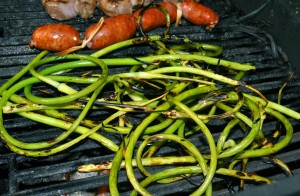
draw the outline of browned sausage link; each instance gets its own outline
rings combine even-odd
[[[123,14],[115,16],[114,16],[107,18],[104,19],[104,22],[101,28],[91,41],[87,43],[87,47],[94,50],[101,49],[112,44],[132,38],[135,34],[137,29],[137,26],[135,18],[130,14]],[[92,24],[85,32],[85,39],[89,39],[88,38],[95,28],[96,28],[97,24]]]
[[[69,25],[63,24],[48,24],[37,28],[32,35],[32,38],[30,42],[30,47],[34,47],[42,50],[46,50],[56,52],[62,51],[72,47],[80,45],[83,42],[81,41],[79,32],[73,27]]]
[[[147,32],[162,26],[166,25],[167,20],[165,15],[162,11],[157,8],[153,7],[146,10],[144,12],[142,16],[142,27],[143,31]],[[160,3],[156,3],[166,9],[170,17],[170,22],[172,23],[176,21],[177,11],[177,7],[173,3],[165,2],[158,2]],[[135,18],[138,20],[139,15],[142,10],[141,8],[134,13]]]
[[[207,29],[211,29],[212,28],[217,24],[219,20],[219,16],[211,9],[199,3],[195,2],[191,0],[184,0],[186,1],[182,2],[182,14],[185,19],[191,23],[197,25],[203,25],[207,27]]]

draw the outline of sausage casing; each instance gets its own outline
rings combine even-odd
[[[211,9],[199,3],[189,0],[184,0],[186,1],[182,2],[182,14],[185,19],[191,23],[197,25],[203,25],[207,27],[207,29],[211,29],[212,28],[217,24],[219,20],[219,16]]]
[[[142,27],[143,31],[147,32],[162,26],[166,25],[166,17],[164,13],[160,10],[159,9],[154,7],[155,8],[150,8],[144,11],[143,15],[142,16]],[[165,2],[160,2],[156,4],[158,4],[166,9],[170,17],[170,22],[172,23],[176,21],[177,13],[177,7],[173,3]],[[134,14],[135,18],[138,19],[141,9],[138,9]]]
[[[79,32],[73,27],[69,25],[63,24],[48,24],[37,28],[32,35],[32,38],[30,42],[30,47],[34,47],[42,50],[46,50],[56,52],[62,51],[81,44],[83,42],[81,41]]]
[[[119,14],[121,15],[114,16],[107,18],[105,18],[102,26],[100,29],[90,42],[87,43],[87,47],[94,50],[101,49],[112,44],[132,38],[135,35],[137,28],[136,22],[134,17],[130,14]],[[97,26],[97,24],[92,24],[85,32],[85,39],[88,39],[91,34]]]

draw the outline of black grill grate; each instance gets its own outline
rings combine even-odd
[[[9,151],[4,144],[0,142],[0,195],[58,195],[71,194],[75,192],[88,193],[92,194],[100,186],[107,185],[108,181],[107,175],[89,174],[91,176],[82,176],[76,180],[68,178],[69,173],[73,176],[77,168],[83,164],[100,162],[112,160],[113,156],[98,144],[90,140],[86,140],[72,149],[60,154],[44,158],[30,158],[17,155]],[[280,56],[276,59],[276,53],[272,52],[274,45],[268,36],[263,32],[234,23],[237,18],[238,13],[228,0],[222,1],[203,1],[203,3],[212,7],[221,15],[221,21],[219,27],[210,32],[201,27],[192,26],[184,21],[181,27],[172,28],[171,33],[186,36],[193,40],[216,44],[224,48],[223,58],[243,63],[249,62],[257,66],[257,72],[246,76],[244,81],[259,89],[271,100],[276,100],[278,90],[291,72],[289,65]],[[49,23],[58,22],[52,20],[44,11],[40,1],[34,0],[23,1],[19,0],[5,0],[0,2],[0,63],[1,67],[0,78],[0,84],[2,84],[29,62],[38,54],[38,50],[30,49],[28,45],[31,34],[36,27]],[[5,120],[6,127],[12,132],[14,137],[29,141],[52,138],[61,130],[45,127],[40,127],[32,121],[25,121],[21,118],[15,117]],[[187,195],[202,179],[199,175],[192,178],[167,185],[153,185],[148,189],[156,195],[171,195],[179,192],[183,195]],[[297,130],[300,124],[294,120],[292,120],[296,132],[290,145],[283,151],[279,153],[277,157],[286,162],[296,174],[300,172],[300,152],[299,148],[300,142],[300,134]],[[275,180],[283,180],[287,178],[279,168],[260,160],[249,162],[247,171],[258,173]],[[300,78],[296,75],[286,88],[282,99],[282,103],[300,112],[299,103]],[[217,176],[214,180],[215,195],[227,195],[231,193],[229,184],[235,185],[236,181]],[[79,30],[81,34],[89,24],[96,22],[101,14],[98,10],[92,19],[85,21],[78,18],[63,22],[71,24]],[[127,178],[125,172],[121,171],[119,179],[122,195],[129,195]],[[119,51],[113,56],[123,56],[137,54],[137,50],[131,48]],[[275,122],[267,122],[265,131],[271,131],[275,126]],[[200,149],[199,134],[190,138]],[[161,153],[170,153],[175,150],[170,147]],[[152,34],[161,33],[163,29],[156,29]],[[255,186],[250,184],[246,186],[246,190]],[[88,54],[88,50],[82,50]],[[213,134],[217,137],[218,133]],[[112,71],[121,71],[117,69]]]

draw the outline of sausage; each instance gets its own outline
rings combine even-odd
[[[160,10],[157,8],[153,7],[146,10],[144,12],[142,16],[142,27],[143,31],[147,32],[162,26],[166,25],[166,17],[164,13]],[[167,11],[170,17],[170,22],[172,23],[176,21],[177,13],[177,8],[175,4],[167,2],[159,2],[157,4],[165,8]],[[135,18],[138,20],[139,15],[142,10],[141,8],[134,13]]]
[[[131,14],[119,14],[121,15],[114,16],[107,18],[105,18],[103,24],[101,28],[93,38],[92,40],[87,43],[87,47],[94,50],[101,49],[112,44],[132,38],[135,34],[137,29],[137,25],[134,16]],[[92,24],[85,32],[85,39],[88,39],[93,31],[97,26],[97,24]]]
[[[32,38],[29,44],[31,46],[29,47],[34,47],[43,50],[47,50],[51,51],[56,52],[62,51],[81,44],[82,42],[79,32],[73,27],[69,25],[63,24],[48,24],[37,28],[32,35]]]
[[[211,9],[199,3],[189,0],[184,0],[186,1],[182,2],[182,12],[183,18],[184,18],[191,23],[197,25],[202,25],[206,26],[207,29],[210,29],[214,27],[219,21],[219,16]]]

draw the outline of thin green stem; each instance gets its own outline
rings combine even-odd
[[[27,73],[29,69],[33,66],[41,59],[46,55],[48,54],[48,51],[43,51],[38,55],[26,66],[20,71],[7,81],[0,87],[0,94],[1,96],[6,89],[7,91],[7,87],[8,89],[12,84],[18,80]]]

